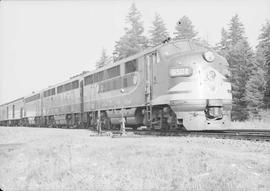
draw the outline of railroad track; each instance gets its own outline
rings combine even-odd
[[[128,137],[132,137],[132,134],[143,136],[176,136],[203,137],[208,137],[222,139],[233,139],[242,140],[259,141],[263,141],[270,142],[270,130],[258,130],[252,129],[224,130],[214,130],[196,131],[192,131],[170,130],[138,130],[126,129],[127,134],[131,136],[126,136]],[[116,136],[121,134],[121,131],[117,130],[102,130],[102,135],[107,136],[116,135]],[[94,136],[98,134],[95,133],[90,136]],[[63,129],[67,129],[65,128],[60,128]]]
[[[150,131],[145,130],[143,131],[134,131],[134,134],[140,135],[151,136],[182,136],[203,137],[209,137],[213,138],[230,139],[245,140],[258,141],[265,141],[270,142],[270,130],[222,130],[194,131],[188,131],[190,132],[182,131]]]
[[[128,136],[123,136],[126,137],[133,137],[133,135],[147,136],[177,136],[182,137],[180,136],[199,137],[207,137],[221,139],[231,139],[242,140],[259,141],[263,141],[270,142],[270,130],[266,130],[246,129],[242,129],[214,130],[194,131],[172,130],[145,130],[147,129],[141,130],[133,130],[127,127],[126,131]],[[108,136],[113,135],[113,137],[121,137],[121,131],[117,130],[105,130],[103,135]]]

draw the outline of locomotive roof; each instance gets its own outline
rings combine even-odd
[[[154,47],[152,47],[145,49],[145,50],[138,53],[122,59],[118,61],[114,62],[104,66],[104,67],[93,70],[86,73],[78,77],[84,77],[90,74],[96,73],[107,69],[112,67],[135,59],[141,57],[146,54],[150,53],[160,48],[169,44],[172,44],[178,42],[186,42],[193,43],[197,42],[193,40],[183,39],[181,40],[170,41],[166,43],[163,43]]]
[[[9,105],[10,104],[24,99],[24,97],[20,97],[22,98],[18,98],[14,100],[10,101],[6,103],[1,104],[0,107],[5,105]]]

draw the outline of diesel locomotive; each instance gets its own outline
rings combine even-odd
[[[100,122],[102,129],[117,128],[120,124],[123,115],[127,126],[135,129],[142,126],[153,129],[170,129],[201,130],[226,129],[230,123],[230,114],[232,102],[231,85],[229,81],[229,75],[228,64],[225,58],[219,55],[212,50],[193,40],[180,40],[167,42],[116,62],[78,76],[61,83],[51,86],[40,91],[0,106],[0,124],[6,126],[15,126],[19,125],[28,126],[67,127],[72,128],[76,127],[93,128]]]

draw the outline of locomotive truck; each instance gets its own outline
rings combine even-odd
[[[228,64],[225,58],[219,55],[212,50],[193,40],[180,40],[167,42],[116,62],[83,74],[11,102],[0,105],[0,125],[7,126],[15,126],[19,125],[28,126],[63,127],[82,127],[86,128],[93,127],[100,121],[103,129],[115,128],[120,125],[122,116],[126,119],[126,125],[135,129],[141,126],[146,126],[152,129],[170,129],[201,130],[226,129],[230,123],[230,114],[232,101],[231,86],[229,79],[230,74],[228,68]]]

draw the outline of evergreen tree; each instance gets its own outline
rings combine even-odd
[[[228,39],[228,32],[223,28],[222,27],[221,34],[221,40],[217,45],[215,48],[215,50],[219,52],[221,54],[225,56],[226,56],[226,55],[228,51],[228,46],[229,48],[228,44],[229,40]]]
[[[261,33],[259,37],[259,43],[257,47],[256,58],[256,66],[252,73],[251,78],[248,80],[246,88],[246,96],[248,104],[248,111],[250,112],[250,116],[251,118],[255,117],[255,116],[260,118],[260,110],[266,107],[267,109],[269,106],[269,100],[270,102],[269,95],[269,78],[270,80],[269,73],[270,75],[269,67],[270,61],[269,57],[270,49],[270,25],[268,21],[265,26],[262,27]]]
[[[154,21],[152,23],[153,25],[149,31],[150,33],[150,44],[151,46],[155,46],[161,43],[170,36],[164,22],[160,16],[160,15],[156,13],[155,16]]]
[[[229,49],[227,56],[227,59],[229,63],[231,75],[232,91],[233,98],[232,117],[233,120],[244,120],[248,118],[247,104],[246,93],[246,84],[250,76],[251,76],[252,66],[254,63],[254,57],[252,52],[247,43],[247,41],[243,40],[238,41],[234,46],[230,46]]]
[[[263,26],[261,30],[261,34],[259,36],[259,43],[257,47],[257,59],[261,66],[265,72],[265,80],[264,97],[264,107],[268,109],[270,108],[270,21],[267,21],[265,25]]]
[[[236,15],[232,17],[229,29],[228,35],[230,44],[233,45],[237,44],[239,41],[245,39],[244,32],[244,27],[242,23],[241,23],[238,15],[236,13]]]
[[[266,71],[264,68],[263,62],[260,61],[260,55],[257,55],[256,68],[253,70],[251,75],[246,85],[246,93],[245,95],[247,103],[247,108],[249,112],[249,117],[252,118],[256,118],[260,117],[260,110],[263,108],[264,104],[263,99],[264,101],[264,97],[266,82]]]
[[[106,52],[106,51],[103,47],[102,52],[100,59],[96,62],[96,69],[103,67],[110,62],[110,59]]]
[[[244,29],[243,25],[239,20],[238,14],[231,19],[228,32],[224,28],[222,31],[222,39],[220,43],[220,53],[226,57],[228,61],[230,69],[231,75],[232,93],[233,97],[232,114],[232,120],[244,120],[248,118],[248,112],[247,108],[250,98],[246,96],[246,87],[247,83],[253,72],[255,68],[255,63],[254,54],[244,34]]]
[[[125,34],[121,37],[119,41],[116,42],[115,49],[114,54],[115,52],[115,60],[119,60],[123,58],[137,53],[141,51],[145,48],[147,47],[147,39],[143,34],[144,30],[143,26],[143,22],[141,20],[141,14],[137,9],[134,3],[133,3],[126,18],[126,22],[129,26],[125,28]]]
[[[175,39],[194,39],[196,37],[197,33],[196,31],[195,33],[194,26],[192,24],[191,20],[186,16],[183,16],[177,23],[176,27],[175,28],[176,32],[173,34],[176,34]]]

